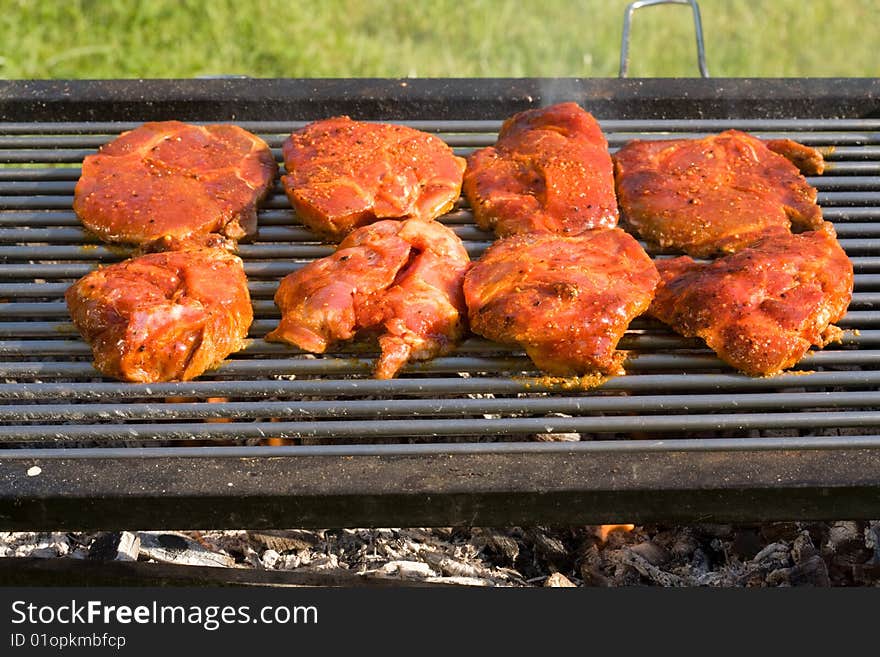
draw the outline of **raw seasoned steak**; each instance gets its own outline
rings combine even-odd
[[[734,252],[750,244],[768,228],[773,226],[812,231],[822,224],[822,213],[816,202],[817,192],[804,178],[789,157],[810,172],[821,171],[821,154],[787,139],[766,143],[746,133],[729,130],[718,135],[692,140],[632,141],[614,155],[618,199],[623,223],[646,239],[663,247],[677,249],[696,257]]]
[[[253,318],[251,302],[241,260],[224,249],[192,247],[185,250],[144,255],[91,272],[69,288],[66,294],[67,305],[74,323],[93,351],[95,367],[105,375],[132,382],[148,382],[188,380],[219,364],[229,354],[241,349]]]
[[[282,146],[287,175],[281,177],[288,197],[302,222],[311,229],[332,240],[339,241],[356,228],[383,219],[414,219],[431,220],[449,211],[459,197],[465,163],[438,137],[403,126],[360,122],[344,116],[315,122],[293,133]]]
[[[796,364],[813,344],[819,348],[840,337],[840,330],[831,324],[845,315],[853,290],[853,266],[838,243],[831,223],[826,223],[818,230],[794,235],[782,228],[773,229],[750,247],[710,263],[699,263],[686,256],[657,262],[662,279],[649,313],[686,337],[701,337],[726,363],[753,376],[775,374]]]
[[[353,338],[360,332],[379,333],[381,353],[374,376],[381,379],[391,378],[410,360],[424,360],[450,352],[464,332],[466,314],[461,288],[469,258],[460,239],[449,229],[437,222],[384,220],[357,229],[344,240],[334,254],[311,263],[282,279],[274,301],[283,314],[280,325],[265,338],[271,341],[283,341],[315,353],[322,353],[336,342]]]
[[[478,225],[485,230],[495,230],[499,236],[528,232],[547,232],[575,235],[589,229],[614,227],[618,220],[618,208],[615,196],[612,163],[606,140],[596,120],[575,103],[563,103],[550,107],[522,112],[504,122],[495,146],[476,151],[469,157],[463,188]]]
[[[472,331],[493,340],[521,345],[539,368],[552,374],[577,375],[592,373],[621,374],[625,354],[615,349],[632,319],[648,308],[659,279],[655,266],[636,240],[622,230],[616,228],[588,231],[572,237],[543,233],[522,234],[503,239],[493,244],[465,276],[464,291]]]
[[[84,226],[108,242],[143,244],[165,237],[179,239],[212,233],[218,233],[235,240],[253,236],[257,227],[257,203],[268,193],[278,169],[269,147],[260,138],[233,125],[194,126],[176,121],[148,123],[119,137],[84,159],[82,173],[75,189],[74,208]]]

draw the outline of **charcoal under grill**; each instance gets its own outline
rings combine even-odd
[[[496,524],[880,517],[880,290],[880,119],[876,81],[574,80],[272,81],[0,83],[0,360],[0,529],[65,529]],[[493,142],[502,119],[523,108],[574,99],[598,115],[613,151],[631,138],[692,137],[735,127],[769,139],[786,137],[823,149],[830,165],[825,175],[809,179],[855,268],[855,290],[843,342],[809,354],[790,374],[756,379],[733,372],[696,340],[684,340],[650,319],[636,319],[620,346],[631,351],[626,374],[590,388],[590,381],[543,377],[520,350],[472,337],[449,356],[410,366],[394,381],[371,380],[375,345],[347,345],[318,358],[262,339],[279,318],[271,298],[282,275],[333,251],[300,225],[279,187],[260,210],[260,238],[241,247],[256,314],[247,348],[195,382],[129,385],[100,377],[91,365],[90,351],[69,322],[62,295],[71,282],[101,264],[120,260],[126,254],[85,234],[70,206],[82,157],[145,120],[231,121],[266,138],[278,158],[284,137],[308,121],[344,112],[361,119],[398,121],[440,135],[462,155]],[[475,259],[491,241],[464,204],[440,220],[453,228]]]

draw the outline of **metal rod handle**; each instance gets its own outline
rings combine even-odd
[[[625,12],[622,36],[619,77],[624,78],[628,77],[630,32],[633,13],[638,9],[651,6],[666,4],[689,5],[693,13],[697,52],[697,56],[700,73],[703,78],[710,78],[706,62],[702,25],[699,7],[696,0],[638,0],[628,5]]]

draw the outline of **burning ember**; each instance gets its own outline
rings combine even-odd
[[[602,542],[606,542],[609,534],[616,531],[623,532],[630,532],[635,528],[635,524],[610,524],[606,525],[600,525],[598,531],[598,536]]]
[[[880,584],[880,521],[839,521],[835,522],[780,522],[757,525],[705,524],[686,526],[644,525],[630,531],[630,525],[561,527],[395,529],[391,528],[316,530],[292,529],[286,530],[173,532],[169,531],[79,532],[0,532],[0,568],[40,568],[31,564],[3,564],[3,557],[67,558],[97,560],[156,561],[164,563],[276,571],[300,571],[338,583],[337,577],[358,573],[367,578],[419,580],[423,582],[477,586],[609,587],[614,586],[708,586],[712,587],[873,586]],[[599,542],[600,534],[611,540]]]
[[[229,402],[229,398],[225,397],[209,397],[205,400],[209,403],[220,403],[220,404]],[[211,418],[206,420],[207,422],[218,423],[227,423],[233,421],[228,418]]]

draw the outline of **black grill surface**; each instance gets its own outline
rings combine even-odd
[[[376,345],[350,343],[319,357],[261,339],[279,320],[271,298],[282,275],[333,251],[300,225],[279,186],[261,208],[258,240],[241,246],[256,314],[246,349],[194,382],[129,385],[101,377],[92,367],[90,352],[69,321],[62,294],[74,280],[101,264],[122,260],[125,251],[103,245],[82,229],[70,205],[82,158],[138,122],[8,122],[0,125],[0,506],[0,525],[8,527],[102,527],[131,525],[132,518],[167,526],[242,526],[360,524],[455,524],[666,519],[860,516],[876,512],[880,503],[880,311],[880,118],[770,119],[758,117],[734,119],[602,119],[602,125],[613,151],[629,140],[700,136],[733,127],[767,138],[790,138],[823,150],[830,165],[825,175],[809,179],[855,268],[855,293],[843,326],[843,342],[809,354],[790,373],[768,378],[744,377],[723,364],[698,340],[685,340],[652,320],[637,318],[620,346],[630,352],[625,375],[597,382],[543,377],[521,351],[471,336],[452,355],[408,366],[395,381],[374,381],[370,376]],[[483,120],[419,119],[399,122],[440,135],[461,155],[494,142],[501,118]],[[440,220],[454,229],[475,259],[491,242],[463,203]],[[306,121],[241,121],[234,122],[264,137],[278,157],[284,137]]]

